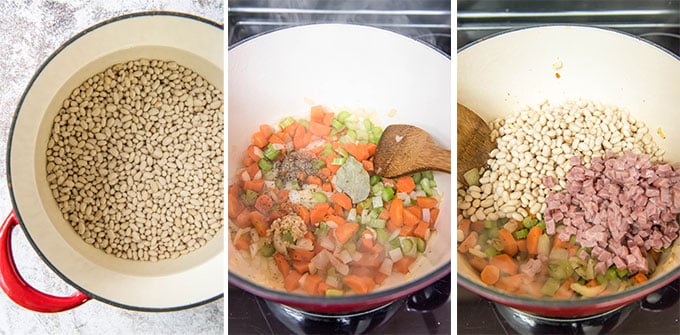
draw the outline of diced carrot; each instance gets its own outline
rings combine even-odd
[[[249,156],[245,156],[242,162],[242,165],[245,166],[249,166],[255,163],[255,161]]]
[[[399,272],[403,274],[405,274],[409,272],[409,267],[415,262],[416,258],[411,256],[403,256],[402,258],[397,261],[393,263],[393,270]]]
[[[305,206],[299,205],[295,205],[295,213],[300,216],[305,223],[305,224],[309,224],[310,223],[309,218],[309,211]]]
[[[390,204],[389,212],[390,216],[390,220],[394,226],[399,227],[403,225],[404,220],[403,207],[404,209],[402,200],[397,197],[394,197]]]
[[[299,287],[299,281],[302,275],[296,271],[289,271],[288,276],[287,274],[284,278],[284,286],[285,290],[289,292],[293,291]]]
[[[410,211],[405,208],[406,209],[402,211],[403,219],[404,224],[410,226],[418,224],[420,220],[419,218]]]
[[[234,185],[229,186],[228,191],[228,195],[232,195],[233,196],[238,197],[241,192],[241,189],[240,185],[236,184],[232,184]]]
[[[299,249],[293,249],[289,251],[289,255],[291,259],[291,260],[296,261],[308,262],[316,255],[311,251],[310,251]]]
[[[322,182],[320,178],[314,175],[309,175],[307,178],[307,183],[312,184],[313,184],[321,186],[322,184]]]
[[[539,239],[542,234],[542,230],[539,226],[535,226],[530,229],[526,239],[527,251],[530,254],[537,254],[538,250],[538,243]]]
[[[244,184],[244,189],[249,190],[255,191],[256,192],[261,193],[263,189],[265,180],[263,179],[256,179],[258,180],[254,180],[246,181]]]
[[[337,225],[341,225],[345,223],[345,221],[344,217],[332,214],[327,214],[324,218],[325,221],[332,221],[336,223]]]
[[[264,214],[268,214],[271,209],[274,203],[270,195],[265,194],[261,194],[261,195],[257,197],[254,207],[259,211]]]
[[[409,237],[407,236],[412,236],[416,226],[415,224],[413,225],[404,224],[400,229],[400,231],[399,235],[402,236]]]
[[[249,236],[251,235],[245,234],[239,234],[241,235],[237,235],[235,239],[233,240],[234,246],[237,250],[243,250],[247,251],[250,249],[250,245]]]
[[[324,281],[322,281],[318,284],[317,288],[317,292],[315,292],[319,295],[325,295],[327,290],[330,289],[338,289],[330,285]]]
[[[436,208],[431,208],[430,211],[430,225],[434,225],[435,224],[437,219],[440,212],[440,210],[437,206]]]
[[[374,277],[375,283],[379,285],[383,283],[386,278],[389,277],[384,273],[377,271]]]
[[[332,184],[329,182],[325,182],[321,185],[322,187],[322,191],[327,192],[332,192],[333,190]]]
[[[301,126],[298,126],[295,131],[293,135],[293,145],[295,149],[295,150],[299,150],[307,146],[311,141],[311,134],[307,133],[305,128]]]
[[[483,269],[480,274],[481,281],[489,285],[492,285],[496,283],[500,278],[500,269],[497,267],[493,265],[490,264],[486,266]]]
[[[253,211],[249,213],[251,223],[254,227],[260,236],[266,236],[266,232],[269,228],[269,224],[266,220],[265,216],[261,213],[257,211]]]
[[[389,219],[389,210],[385,209],[382,209],[379,214],[378,217],[378,219],[387,220]]]
[[[238,197],[238,196],[232,194],[228,194],[228,217],[230,218],[234,218],[238,216],[245,207],[241,201]]]
[[[413,232],[413,235],[419,237],[424,240],[425,238],[426,232],[428,231],[429,227],[429,223],[428,223],[424,221],[420,221],[416,227]]]
[[[485,266],[488,265],[488,261],[484,258],[483,258],[476,256],[470,254],[468,258],[469,262],[472,267],[478,271],[482,271]]]
[[[317,294],[317,288],[319,284],[324,280],[321,276],[314,274],[308,274],[305,279],[303,284],[303,288],[305,292],[311,295],[312,294]]]
[[[368,159],[369,158],[369,154],[367,149],[365,145],[353,143],[344,143],[340,145],[343,148],[358,161],[360,162]]]
[[[505,229],[498,229],[498,235],[499,239],[503,247],[503,251],[510,256],[514,256],[517,254],[518,250],[517,242],[509,231]]]
[[[543,281],[534,281],[527,283],[524,284],[520,286],[519,292],[523,294],[538,298],[543,296],[541,289],[544,283],[544,279]]]
[[[468,250],[476,245],[478,238],[477,232],[473,231],[463,240],[458,247],[458,251],[465,253],[469,251]]]
[[[439,202],[435,199],[431,197],[426,197],[418,196],[420,197],[416,197],[416,202],[420,207],[425,208],[433,208],[437,206]]]
[[[339,225],[335,230],[335,234],[336,238],[340,244],[346,243],[359,229],[359,224],[352,222],[348,222]]]
[[[351,274],[363,277],[369,277],[373,278],[375,274],[376,270],[375,271],[376,267],[360,266],[351,266],[350,269],[350,274]]]
[[[514,275],[518,273],[518,266],[516,262],[507,254],[501,254],[493,256],[490,260],[490,264],[495,266],[500,269],[504,273],[510,275]]]
[[[641,272],[639,272],[636,274],[631,278],[635,283],[640,284],[644,283],[644,282],[648,281],[648,277],[644,274]]]
[[[416,205],[412,205],[412,206],[405,207],[404,210],[408,211],[412,214],[417,217],[418,221],[422,219],[422,209],[420,206]]]
[[[331,170],[329,168],[325,167],[319,170],[319,174],[327,179],[332,175]]]
[[[256,146],[254,145],[250,145],[247,150],[248,157],[249,157],[255,162],[259,161],[259,160],[261,157],[256,154],[255,151]]]
[[[267,124],[263,124],[259,126],[259,131],[265,138],[269,138],[271,136],[272,132],[272,127]]]
[[[397,178],[395,187],[396,185],[397,192],[402,192],[409,193],[414,190],[416,186],[414,181],[412,177],[410,176],[404,176]]]
[[[359,240],[359,245],[358,247],[360,251],[371,251],[374,245],[374,240],[372,235],[370,232],[366,231],[361,237]]]
[[[252,140],[253,144],[262,149],[263,148],[269,143],[268,141],[268,137],[264,135],[261,131],[257,131],[259,132],[255,132],[252,136]]]
[[[334,215],[339,216],[343,216],[344,214],[344,210],[339,204],[335,203],[332,206]]]
[[[330,196],[331,200],[341,206],[343,209],[348,210],[352,208],[352,201],[350,197],[346,194],[341,192],[339,193],[335,193]]]
[[[309,123],[309,132],[315,135],[320,136],[325,136],[329,134],[331,130],[331,127],[317,122],[313,121]]]
[[[326,125],[330,126],[334,117],[334,113],[332,112],[326,112],[324,115],[322,122],[325,126]]]
[[[475,221],[471,223],[471,229],[474,231],[479,233],[480,232],[485,229],[484,224],[484,222],[482,221]]]
[[[309,271],[309,266],[310,262],[300,261],[293,261],[292,264],[293,268],[298,272],[301,274],[305,274],[304,273]]]
[[[310,211],[309,215],[311,224],[316,225],[323,220],[326,215],[329,208],[330,208],[330,204],[326,202],[321,202],[323,203],[318,203],[314,205]]]
[[[326,109],[325,107],[320,105],[316,105],[311,107],[310,116],[310,120],[316,122],[322,123],[323,121],[324,116],[326,113]]]
[[[377,145],[374,143],[370,143],[370,142],[365,144],[367,150],[369,154],[369,156],[373,156],[377,148]]]
[[[393,232],[396,230],[400,229],[401,227],[396,225],[394,221],[392,220],[387,220],[386,223],[386,228],[389,232]]]
[[[571,285],[574,281],[573,277],[569,277],[563,282],[555,293],[553,297],[559,299],[568,299],[573,297],[574,293],[573,289],[571,289]]]
[[[468,234],[470,230],[471,221],[468,219],[463,219],[458,222],[458,226],[457,229],[462,231],[463,232],[463,236],[466,237]]]
[[[369,277],[364,277],[356,275],[351,274],[343,277],[342,282],[356,293],[363,294],[367,293],[373,290],[375,283],[373,279]]]
[[[274,252],[273,258],[279,271],[281,272],[281,274],[285,276],[289,274],[290,270],[290,265],[284,255],[278,252]]]
[[[248,164],[246,170],[251,179],[253,179],[257,174],[260,170],[260,169],[258,165],[259,164],[253,163],[249,165]]]
[[[522,277],[525,275],[521,274],[515,274],[517,275],[502,276],[496,284],[496,287],[501,288],[509,292],[516,292],[522,284],[523,280]]]
[[[522,240],[517,240],[517,245],[519,253],[520,252],[527,252],[526,241],[525,239],[520,239]]]
[[[250,211],[246,210],[242,210],[236,218],[235,223],[239,228],[246,228],[252,226],[252,224],[250,218]]]
[[[372,161],[370,160],[364,160],[361,162],[365,170],[370,173],[374,171],[374,165]]]

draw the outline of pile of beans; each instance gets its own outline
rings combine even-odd
[[[480,169],[479,186],[458,187],[458,207],[463,211],[463,216],[473,221],[508,217],[520,221],[531,213],[541,218],[546,208],[545,200],[549,192],[562,190],[565,186],[567,173],[570,168],[569,159],[574,156],[582,156],[584,166],[589,167],[592,157],[604,156],[606,152],[617,154],[627,151],[639,154],[647,154],[653,162],[661,161],[664,153],[654,142],[650,131],[643,123],[634,119],[627,113],[617,108],[585,100],[578,100],[556,105],[545,102],[534,108],[529,108],[493,122],[491,136],[498,146],[490,152],[487,170]]]
[[[171,61],[141,59],[115,65],[85,81],[65,100],[54,120],[46,152],[46,170],[49,186],[64,218],[86,242],[108,253],[124,259],[154,261],[179,257],[206,244],[223,226],[223,93],[192,70]]]

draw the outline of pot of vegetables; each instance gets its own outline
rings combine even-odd
[[[469,45],[458,51],[458,102],[476,112],[491,125],[495,146],[486,165],[467,172],[465,181],[458,184],[458,276],[460,285],[490,300],[536,314],[554,317],[579,317],[608,311],[633,302],[671,282],[680,275],[680,250],[677,215],[680,211],[677,164],[680,152],[677,148],[679,103],[680,63],[678,57],[648,42],[620,32],[584,26],[542,26],[506,32]]]
[[[389,303],[429,285],[450,272],[450,175],[438,172],[423,171],[397,178],[382,178],[373,171],[372,157],[384,127],[390,124],[411,124],[428,131],[439,145],[448,146],[450,142],[450,59],[432,48],[396,33],[359,25],[322,24],[293,27],[264,34],[235,46],[229,52],[229,146],[228,150],[229,282],[253,294],[303,310],[324,313],[344,313],[368,309]]]

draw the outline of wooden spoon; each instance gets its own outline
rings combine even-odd
[[[473,168],[478,168],[486,165],[488,158],[488,154],[495,146],[490,137],[491,130],[488,124],[478,115],[463,105],[457,104],[457,111],[457,175],[459,181],[464,182],[463,178],[463,174]]]
[[[427,132],[422,129],[412,125],[396,124],[389,126],[384,130],[377,146],[373,161],[376,174],[384,177],[391,178],[426,170],[435,170],[451,173],[451,151],[438,146]]]

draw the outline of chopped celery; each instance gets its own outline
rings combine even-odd
[[[488,247],[485,251],[486,255],[490,257],[496,256],[498,253],[498,249],[497,251],[495,247]]]
[[[283,241],[293,244],[294,242],[295,244],[295,240],[291,232],[287,230],[281,234],[281,237]]]
[[[336,117],[339,122],[345,123],[346,120],[351,116],[350,112],[343,110],[338,113],[337,117]]]
[[[334,129],[338,131],[342,130],[345,126],[343,123],[336,119],[334,119],[331,121],[331,125],[333,128]]]
[[[617,275],[619,278],[623,278],[627,276],[628,274],[628,270],[626,269],[618,269],[617,267],[616,271]]]
[[[333,297],[342,296],[344,295],[344,291],[336,289],[334,289],[328,288],[330,289],[326,289],[325,295],[328,297]]]
[[[343,136],[342,134],[338,140],[341,143],[353,143],[355,140],[345,134]]]
[[[338,147],[336,150],[336,151],[341,157],[346,158],[347,158],[349,154],[347,150],[341,147]]]
[[[484,223],[484,227],[487,228],[491,228],[498,227],[496,221],[492,220],[485,220]]]
[[[381,195],[384,189],[384,185],[381,183],[377,183],[371,187],[371,190],[372,194],[377,195]]]
[[[261,255],[265,257],[271,257],[275,253],[275,249],[273,245],[270,243],[265,243],[260,250]]]
[[[334,157],[331,163],[333,165],[343,165],[345,163],[346,159],[347,158],[341,157]]]
[[[419,172],[415,172],[417,173],[412,174],[412,177],[415,184],[419,184],[422,178],[422,174]]]
[[[524,228],[519,230],[518,230],[513,233],[514,238],[518,240],[527,238],[528,233],[528,229]]]
[[[373,228],[384,228],[386,224],[386,221],[382,219],[374,218],[376,219],[371,219],[368,225]]]
[[[474,168],[469,170],[463,174],[463,178],[468,186],[478,186],[480,185],[479,180],[480,176],[479,175],[479,170],[478,168]]]
[[[372,131],[369,132],[369,139],[368,137],[369,142],[376,144],[378,144],[382,133],[381,129],[380,132]]]
[[[355,130],[349,129],[348,129],[345,135],[346,136],[353,142],[356,141],[357,137],[357,134]]]
[[[324,236],[329,232],[330,228],[325,222],[320,222],[319,226],[318,226],[314,232],[316,236]]]
[[[398,237],[389,241],[389,244],[391,248],[399,248],[401,244],[399,239]]]
[[[273,160],[279,155],[280,151],[279,149],[275,149],[272,143],[269,143],[263,152],[263,156],[270,160]]]
[[[415,237],[417,251],[422,253],[423,251],[424,253],[425,249],[426,245],[424,240],[418,237]]]
[[[570,238],[570,243],[572,244],[576,244],[576,236],[574,235],[573,234]]]
[[[572,283],[571,286],[572,289],[584,297],[592,297],[596,296],[606,289],[606,284],[603,284],[595,286],[590,287],[577,283]]]
[[[273,166],[273,164],[267,159],[262,158],[258,160],[258,166],[263,172],[267,172],[272,170]]]
[[[420,185],[422,189],[426,194],[428,196],[432,196],[432,190],[430,184],[430,180],[426,178],[424,178],[420,181]]]
[[[357,247],[355,243],[350,240],[351,241],[346,242],[343,247],[344,247],[345,251],[346,249],[350,254],[354,254],[356,251]]]
[[[321,152],[322,157],[323,156],[327,156],[333,153],[334,152],[331,143],[325,143]]]
[[[367,118],[363,120],[364,129],[369,130],[373,128],[373,124],[370,119]]]
[[[430,170],[425,170],[427,171],[422,171],[422,177],[425,178],[426,178],[432,181],[434,180],[434,175],[432,171]]]
[[[376,228],[376,235],[377,241],[383,244],[386,242],[389,237],[389,233],[383,228]]]
[[[502,226],[506,224],[509,220],[509,218],[505,217],[501,218],[500,217],[497,221],[497,224],[500,226]]]
[[[374,175],[370,177],[370,182],[371,186],[375,185],[379,182],[381,181],[381,177],[377,175]]]
[[[538,223],[538,220],[534,218],[530,217],[525,217],[522,221],[523,226],[526,228],[531,228]]]
[[[610,266],[612,267],[608,268],[604,275],[606,279],[610,281],[618,278],[617,272],[615,266]]]
[[[259,193],[255,191],[248,189],[250,190],[246,190],[244,197],[245,202],[250,205],[254,205],[254,204],[256,200],[259,195]]]
[[[608,282],[608,279],[607,279],[605,274],[597,274],[595,278],[598,284],[604,284]]]
[[[544,232],[546,228],[546,224],[545,221],[541,220],[537,223],[537,226],[543,230]]]
[[[385,201],[386,202],[391,201],[395,194],[395,192],[394,188],[390,187],[385,187],[383,190],[381,195],[384,202]]]
[[[412,238],[402,238],[400,242],[401,249],[403,254],[406,255],[413,256],[416,252],[417,251],[416,246]]]
[[[313,198],[314,202],[319,203],[328,202],[328,198],[327,195],[323,192],[315,192],[312,197],[312,200]]]
[[[320,159],[314,159],[316,160],[312,161],[312,168],[315,170],[319,170],[325,167],[326,166],[324,161]]]
[[[291,117],[287,117],[285,118],[279,122],[279,126],[282,130],[295,122],[295,120]]]
[[[548,278],[545,282],[541,289],[541,293],[545,295],[550,297],[554,296],[557,291],[561,285],[560,280],[553,278]]]
[[[493,227],[488,230],[489,232],[489,237],[493,238],[497,238],[498,236],[498,231],[499,231],[498,227]]]
[[[548,270],[550,277],[560,280],[565,280],[573,274],[574,270],[568,260],[552,260],[548,266]]]

